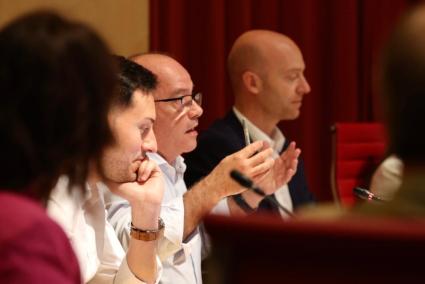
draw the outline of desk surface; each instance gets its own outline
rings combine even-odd
[[[283,221],[278,218],[259,216],[232,218],[220,216],[208,216],[204,222],[214,245],[210,265],[214,279],[218,283],[367,283],[407,283],[425,279],[425,271],[422,260],[425,253],[425,220],[365,219],[343,219],[336,221]]]

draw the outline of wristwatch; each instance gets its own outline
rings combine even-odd
[[[132,223],[131,222],[130,231],[130,236],[135,239],[145,241],[153,241],[158,239],[162,237],[164,233],[164,228],[165,226],[163,221],[160,217],[158,220],[158,229],[154,230],[144,230],[134,227]]]

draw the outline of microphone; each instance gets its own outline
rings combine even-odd
[[[260,188],[254,185],[253,181],[244,175],[240,172],[236,170],[232,170],[230,173],[230,176],[242,186],[244,187],[252,190],[259,195],[265,197],[266,195]]]
[[[294,217],[294,214],[282,205],[275,199],[265,194],[263,190],[254,184],[252,180],[240,172],[236,170],[232,170],[230,173],[231,178],[235,180],[237,182],[242,186],[251,190],[257,194],[263,197],[286,213],[289,217]]]
[[[383,198],[377,196],[373,193],[366,189],[359,187],[355,187],[353,190],[353,194],[357,197],[364,200],[378,202],[386,202],[386,200],[382,199]]]

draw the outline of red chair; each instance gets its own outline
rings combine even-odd
[[[386,137],[383,125],[379,123],[336,123],[332,128],[332,154],[331,177],[331,183],[334,200],[339,204],[343,206],[351,206],[355,203],[356,199],[353,193],[353,188],[357,186],[368,188],[370,183],[370,179],[374,171],[378,165],[384,158],[386,151]]]

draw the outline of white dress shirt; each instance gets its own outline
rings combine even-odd
[[[247,128],[249,134],[252,141],[260,141],[258,140],[266,141],[270,145],[273,150],[273,157],[275,158],[279,157],[285,143],[285,138],[283,134],[279,128],[275,127],[271,137],[270,137],[257,127],[251,122],[239,111],[233,106],[233,111],[240,122],[245,121]],[[278,202],[291,212],[293,212],[293,207],[292,200],[289,193],[289,189],[287,184],[282,185],[274,194]],[[288,216],[284,211],[279,208],[279,211],[282,217],[287,218]]]
[[[99,182],[95,188],[87,187],[85,197],[80,190],[72,190],[70,194],[67,187],[68,183],[68,177],[61,177],[51,195],[49,200],[47,209],[49,216],[59,223],[69,238],[78,260],[84,283],[144,283],[135,276],[129,269],[126,259],[126,255],[111,225],[107,222],[106,217],[104,198],[104,190],[108,191],[104,185]],[[161,264],[158,258],[158,280],[161,273]]]
[[[390,155],[381,163],[374,173],[371,182],[370,187],[370,191],[382,198],[386,200],[392,200],[395,194],[400,188],[402,183],[403,169],[403,162],[395,155]]]
[[[157,153],[148,153],[149,158],[157,163],[163,174],[165,182],[165,188],[161,210],[161,217],[165,224],[164,238],[160,241],[159,250],[159,254],[162,261],[163,269],[162,276],[159,283],[192,284],[202,284],[201,265],[201,259],[202,241],[199,227],[183,242],[184,218],[184,209],[183,196],[187,189],[186,185],[183,179],[183,175],[186,169],[183,158],[179,155],[173,165],[171,165]],[[128,243],[129,235],[129,224],[131,216],[130,207],[127,201],[120,198],[114,195],[110,195],[107,201],[108,217],[109,221],[115,229],[120,240],[125,248]]]

